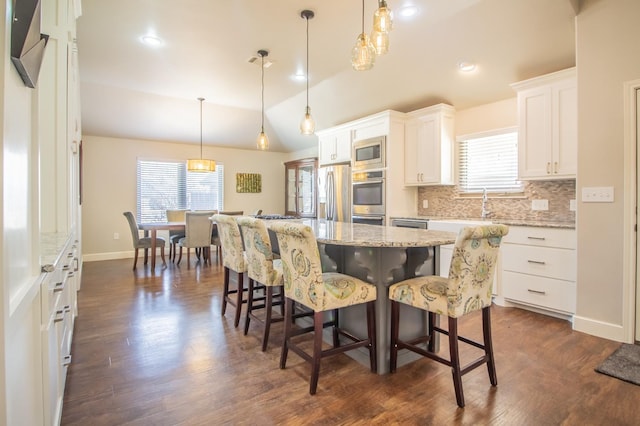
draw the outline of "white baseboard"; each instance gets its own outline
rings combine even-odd
[[[608,323],[592,319],[574,315],[573,320],[573,329],[582,332],[599,337],[620,342],[625,342],[624,331],[622,325]],[[634,343],[632,342],[626,342],[627,343]]]
[[[135,253],[134,251],[126,251],[124,252],[113,252],[103,253],[87,254],[83,254],[83,262],[101,261],[106,260],[124,259],[129,258],[133,258]]]

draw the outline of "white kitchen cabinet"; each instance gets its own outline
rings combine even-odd
[[[437,185],[449,185],[454,183],[454,117],[455,109],[448,105],[441,104],[425,108],[409,113],[405,126],[405,175],[404,180],[406,186]]]
[[[64,246],[54,263],[48,265],[44,268],[47,272],[40,289],[41,321],[41,339],[43,348],[42,367],[43,384],[44,424],[53,425],[60,423],[67,370],[71,360],[71,347],[75,317],[77,313],[77,289],[78,259],[77,242],[72,236]]]
[[[575,314],[576,284],[576,234],[574,229],[511,226],[509,234],[503,238],[502,253],[502,291],[505,300],[532,307],[565,315]]]
[[[575,67],[565,70],[513,84],[512,87],[517,91],[518,105],[518,136],[519,178],[525,180],[558,179],[576,178],[577,165],[577,84]]]
[[[334,128],[323,132],[317,132],[319,140],[319,164],[320,166],[339,163],[350,162],[351,158],[351,153],[352,131],[350,128]]]

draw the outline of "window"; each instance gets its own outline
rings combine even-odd
[[[215,210],[223,210],[224,167],[220,163],[216,164],[216,171],[212,173],[192,172],[186,171],[186,162],[145,160],[138,159],[137,172],[137,219],[141,222],[155,222],[166,221],[166,209]]]
[[[511,193],[523,191],[522,183],[518,180],[518,160],[517,131],[509,130],[479,135],[474,135],[459,140],[458,175],[459,188],[460,192],[469,194],[480,193],[485,189],[489,192],[495,192]]]

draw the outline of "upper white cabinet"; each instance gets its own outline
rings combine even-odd
[[[351,158],[351,152],[352,132],[350,128],[333,128],[317,133],[319,140],[319,166],[345,162],[350,162]]]
[[[555,179],[575,178],[577,167],[577,85],[575,67],[513,84],[512,87],[517,91],[519,128],[518,132],[519,178],[526,180]]]
[[[455,110],[451,105],[439,104],[434,106],[425,108],[409,113],[405,126],[405,168],[404,181],[406,186],[431,185],[448,185],[454,183],[453,163],[454,159],[454,118]]]

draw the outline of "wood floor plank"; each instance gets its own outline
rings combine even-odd
[[[457,408],[450,369],[426,358],[398,368],[396,374],[376,375],[344,354],[323,359],[317,395],[308,395],[309,365],[290,352],[286,370],[278,369],[282,324],[273,324],[267,352],[260,351],[261,331],[253,321],[248,335],[233,327],[233,306],[221,317],[222,267],[217,265],[159,268],[152,275],[147,267],[131,271],[130,259],[84,263],[72,349],[72,363],[68,371],[62,418],[62,425],[176,425],[249,424],[271,425],[290,424],[398,424],[611,425],[637,425],[640,387],[594,372],[594,368],[620,344],[573,331],[569,322],[515,308],[494,307],[491,314],[499,386],[491,388],[485,367],[476,369],[463,377],[466,408]],[[474,314],[459,320],[460,334],[478,339],[481,335],[481,317]],[[462,362],[477,356],[477,349],[461,346]]]

